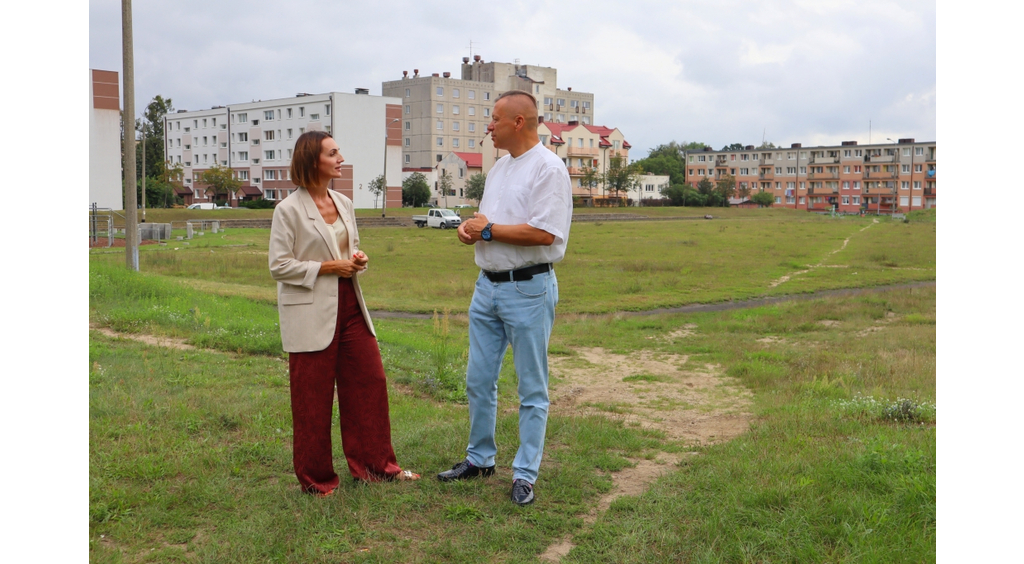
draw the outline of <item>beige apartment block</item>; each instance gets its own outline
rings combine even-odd
[[[538,101],[538,112],[545,122],[567,123],[573,120],[587,125],[594,122],[594,94],[557,88],[557,69],[516,63],[485,62],[477,55],[471,63],[469,57],[464,57],[461,69],[461,78],[456,78],[449,72],[421,76],[417,68],[411,76],[405,70],[401,79],[382,83],[382,95],[402,99],[403,167],[408,169],[434,167],[450,152],[483,153],[489,149],[484,139],[495,99],[503,92],[516,89],[532,92]]]
[[[589,168],[595,169],[598,174],[605,174],[614,158],[622,158],[625,165],[628,161],[630,146],[619,129],[593,125],[586,125],[575,122],[565,124],[546,122],[539,124],[538,133],[542,144],[557,155],[566,164],[573,187],[573,196],[582,198],[603,197],[607,195],[603,186],[589,187],[584,185],[583,178]]]
[[[936,142],[917,142],[912,137],[882,144],[859,145],[856,141],[847,141],[838,146],[803,147],[799,142],[788,148],[755,149],[752,145],[738,151],[689,151],[686,155],[686,181],[694,186],[705,178],[716,181],[727,175],[734,176],[738,190],[753,193],[767,191],[774,195],[776,206],[815,211],[834,211],[846,213],[896,213],[936,207]]]

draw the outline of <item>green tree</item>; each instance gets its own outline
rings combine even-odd
[[[479,203],[483,196],[486,182],[486,173],[477,173],[471,176],[470,176],[466,183],[465,198],[468,199],[475,200]]]
[[[452,176],[446,169],[442,169],[438,182],[438,190],[444,197],[444,207],[448,208],[447,197],[451,191],[452,187]]]
[[[736,189],[736,181],[733,176],[726,174],[721,177],[716,183],[715,189],[715,193],[721,200],[722,206],[728,206],[728,199],[734,196]]]
[[[773,149],[778,148],[775,144],[769,141],[765,141],[756,148],[758,149]]]
[[[598,185],[601,180],[601,173],[594,167],[587,165],[582,168],[582,174],[580,180],[582,187],[587,188],[592,198],[593,195],[593,189],[598,186]]]
[[[152,178],[157,179],[161,178],[165,164],[164,116],[174,111],[172,100],[156,95],[143,112],[143,118],[135,120],[136,131],[140,133],[139,137],[140,143],[136,152],[136,168],[139,181],[141,180],[143,171],[148,179]],[[146,165],[144,171],[142,165],[143,156],[142,145],[144,139],[145,159]]]
[[[698,183],[696,187],[697,191],[704,196],[708,196],[712,194],[714,190],[714,183],[707,177],[703,177]]]
[[[430,200],[430,189],[429,184],[426,178],[423,174],[416,172],[405,179],[402,184],[402,203],[411,207],[420,207]]]
[[[385,182],[383,174],[378,176],[369,182],[367,187],[369,191],[374,197],[374,210],[377,206],[377,198],[383,194]]]
[[[764,191],[760,191],[753,195],[750,199],[750,201],[757,204],[762,207],[771,207],[774,203],[774,198],[772,194]]]
[[[639,167],[635,164],[627,164],[625,157],[612,157],[609,162],[609,166],[603,177],[606,190],[612,191],[617,198],[620,192],[627,193],[637,188],[640,184],[638,173]]]
[[[235,177],[234,171],[230,168],[220,166],[216,164],[199,175],[198,182],[208,185],[207,192],[213,192],[215,200],[219,201],[227,199],[229,195],[237,191],[241,184]]]
[[[749,198],[751,193],[751,189],[747,183],[741,183],[737,189],[737,193],[740,198]]]
[[[686,184],[672,184],[660,190],[663,197],[668,198],[673,206],[684,206],[686,202]]]
[[[733,143],[723,147],[720,151],[734,151],[743,150],[745,146],[740,143]]]

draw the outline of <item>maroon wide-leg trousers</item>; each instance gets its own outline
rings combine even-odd
[[[339,278],[337,323],[333,340],[325,350],[313,352],[289,353],[291,402],[293,421],[293,462],[297,477],[304,490],[313,493],[327,493],[339,486],[339,478],[333,468],[331,426],[334,389],[338,395],[342,445],[351,475],[358,480],[377,481],[390,479],[401,472],[392,447],[386,381],[377,341],[370,332],[362,315],[351,278]]]

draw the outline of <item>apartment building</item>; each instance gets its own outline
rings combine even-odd
[[[374,197],[368,189],[370,181],[384,173],[387,181],[386,201],[389,208],[401,207],[401,181],[402,153],[400,100],[386,97],[370,96],[367,89],[357,89],[354,94],[335,92],[320,94],[299,93],[296,97],[212,107],[207,110],[192,111],[182,110],[164,117],[165,153],[169,166],[182,165],[184,186],[191,192],[188,203],[214,201],[214,195],[199,180],[201,173],[215,166],[231,168],[243,187],[228,197],[229,205],[236,206],[243,199],[259,197],[274,201],[281,200],[296,189],[289,172],[295,140],[306,131],[325,131],[332,134],[345,159],[342,178],[331,180],[331,187],[352,199],[356,208],[374,207]]]
[[[847,141],[838,146],[803,147],[799,142],[788,148],[756,149],[751,145],[739,151],[689,151],[686,155],[686,180],[694,186],[704,178],[716,181],[727,175],[734,176],[738,190],[767,191],[773,194],[777,206],[814,211],[823,211],[884,213],[898,210],[903,212],[936,207],[936,142],[917,142],[912,138],[903,138],[894,143],[860,145],[855,141]]]
[[[484,62],[478,54],[471,63],[469,56],[462,59],[461,78],[454,78],[450,72],[421,76],[416,68],[411,77],[406,70],[400,80],[382,82],[382,95],[401,99],[403,166],[408,169],[434,167],[450,152],[484,152],[487,147],[482,145],[495,99],[503,92],[516,89],[532,92],[538,101],[538,112],[545,122],[567,123],[571,120],[590,125],[594,118],[594,94],[557,88],[557,70],[553,68],[515,63]]]
[[[630,145],[618,129],[603,126],[582,124],[575,121],[567,123],[549,122],[545,121],[538,126],[538,133],[541,143],[561,158],[567,167],[573,187],[573,195],[585,199],[595,196],[604,196],[603,187],[584,186],[583,177],[589,167],[600,174],[605,174],[613,158],[621,158],[623,163],[627,165]]]
[[[114,210],[124,209],[121,162],[121,139],[119,77],[116,71],[90,69],[89,86],[89,164],[89,205],[95,204],[99,208],[108,208]]]

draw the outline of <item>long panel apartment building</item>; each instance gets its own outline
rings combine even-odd
[[[743,150],[705,151],[689,151],[686,155],[686,181],[695,186],[704,178],[717,181],[728,175],[735,177],[737,190],[766,191],[773,194],[776,206],[819,211],[886,213],[936,208],[936,142],[917,142],[912,138],[904,138],[895,143],[860,145],[855,141],[847,141],[838,146],[803,147],[799,142],[788,148],[755,149],[752,145]]]
[[[186,203],[210,202],[225,197],[214,195],[200,179],[203,172],[215,166],[231,168],[243,187],[226,197],[229,205],[237,206],[239,201],[256,198],[279,201],[296,189],[289,172],[295,141],[305,131],[322,130],[332,134],[345,160],[342,178],[331,180],[331,188],[351,198],[357,208],[377,208],[383,198],[375,198],[368,188],[371,180],[385,173],[387,189],[386,200],[388,208],[401,206],[402,143],[400,125],[401,107],[399,99],[369,95],[366,89],[357,89],[355,94],[336,92],[320,94],[300,94],[295,97],[213,107],[207,110],[191,111],[182,110],[164,117],[166,157],[169,166],[182,165],[184,189],[181,194]]]
[[[471,63],[469,57],[463,57],[460,78],[454,78],[450,72],[421,76],[416,68],[411,76],[405,70],[401,79],[382,83],[383,96],[401,99],[403,168],[418,169],[436,166],[450,152],[482,153],[485,149],[481,146],[497,95],[509,90],[524,90],[532,93],[538,99],[538,112],[545,122],[566,124],[573,120],[584,125],[594,124],[594,94],[558,88],[556,68],[514,63],[484,62],[478,54]]]

